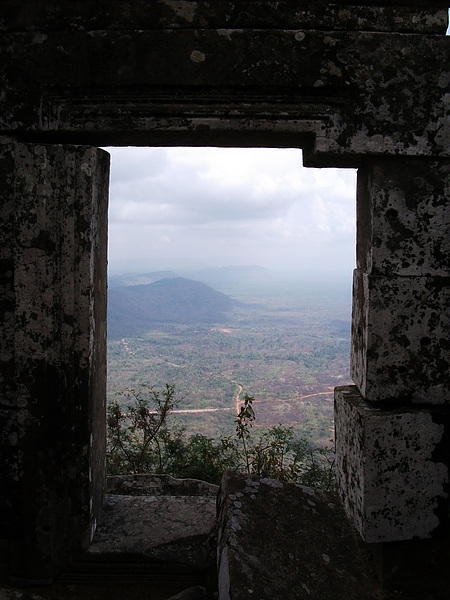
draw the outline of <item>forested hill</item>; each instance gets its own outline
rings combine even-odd
[[[108,339],[115,339],[139,336],[152,328],[155,324],[166,323],[189,324],[223,322],[227,314],[241,303],[201,282],[180,277],[162,279],[149,284],[124,287],[108,290]]]

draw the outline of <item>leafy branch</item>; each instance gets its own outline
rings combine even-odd
[[[236,418],[236,435],[238,439],[242,441],[247,472],[250,474],[251,470],[250,466],[251,466],[250,454],[248,445],[250,437],[250,433],[253,423],[256,418],[252,404],[255,399],[251,397],[246,393],[244,397],[244,404],[241,406]]]

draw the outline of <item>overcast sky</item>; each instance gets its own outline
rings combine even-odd
[[[282,269],[351,272],[355,264],[355,204],[356,172],[352,170],[320,169],[303,169],[301,150],[292,149],[157,148],[107,148],[111,155],[111,177],[109,231],[109,262],[111,271],[147,268],[154,269],[175,268],[183,263],[210,266],[244,265],[255,264],[272,269]]]

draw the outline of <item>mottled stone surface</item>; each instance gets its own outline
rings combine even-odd
[[[201,586],[196,586],[183,591],[176,595],[171,597],[169,600],[208,600],[208,596],[207,593],[206,588],[200,587]]]
[[[44,600],[42,596],[33,593],[31,594],[18,589],[8,588],[0,589],[0,600]]]
[[[357,267],[370,275],[432,276],[450,277],[450,161],[410,161],[390,158],[371,161],[371,165],[358,169],[358,188]]]
[[[106,280],[106,227],[109,157],[102,151],[90,148],[4,143],[0,149],[4,198],[0,208],[5,217],[7,245],[2,246],[2,282],[6,290],[0,322],[2,375],[0,384],[2,470],[0,536],[9,540],[10,576],[47,580],[89,543],[102,500],[105,475]]]
[[[24,9],[23,3],[14,0],[3,0],[0,18],[0,30],[37,30],[41,28],[53,30],[75,30],[134,29],[138,22],[141,29],[153,29],[172,28],[177,29],[210,28],[262,28],[266,29],[313,28],[330,30],[389,31],[440,33],[446,28],[447,18],[445,0],[433,0],[433,6],[427,5],[427,0],[412,3],[400,0],[366,1],[345,0],[331,3],[327,0],[314,0],[313,5],[307,1],[301,4],[289,2],[250,2],[243,0],[236,2],[216,1],[212,4],[208,2],[193,2],[168,0],[164,2],[134,1],[123,0],[119,3],[112,3],[106,0],[96,2],[98,8],[95,12],[86,2],[73,0],[67,5],[56,4],[47,0],[35,0]]]
[[[8,2],[0,25],[5,30],[0,46],[0,74],[4,83],[0,106],[0,128],[5,132],[61,141],[72,140],[101,145],[114,144],[274,145],[304,147],[307,165],[361,164],[363,155],[448,156],[449,116],[448,96],[450,40],[445,37],[446,6],[377,6],[316,3],[300,7],[295,3],[280,3],[267,9],[267,3],[217,3],[168,1],[88,7],[85,3],[72,3],[64,10],[42,1],[33,5]]]
[[[335,388],[336,465],[339,491],[347,513],[365,541],[375,543],[396,541],[437,536],[449,536],[449,470],[448,437],[450,416],[448,408],[413,409],[403,408],[384,410],[365,401],[354,386]]]
[[[51,586],[40,587],[34,586],[28,587],[24,596],[20,589],[6,589],[1,586],[2,580],[0,571],[0,600],[29,600],[33,599],[52,600],[101,600],[115,598],[165,600],[169,598],[189,600],[212,598],[216,588],[215,565],[215,526],[217,486],[193,479],[178,479],[162,475],[134,475],[108,478],[108,489],[114,493],[107,496],[103,513],[91,548],[80,556],[57,577]],[[0,562],[3,557],[0,545]]]
[[[215,600],[211,595],[207,595],[205,587],[200,586],[190,587],[183,591],[176,593],[180,586],[175,583],[164,587],[144,581],[138,584],[131,581],[99,586],[98,584],[90,585],[62,585],[56,584],[50,587],[35,587],[30,589],[0,588],[0,600],[129,600]]]
[[[365,398],[372,401],[386,401],[403,404],[412,403],[435,404],[448,403],[450,398],[450,164],[446,161],[408,161],[397,159],[374,159],[369,166],[360,168],[358,173],[357,230],[357,269],[354,276],[351,371],[353,379]]]
[[[2,470],[0,538],[6,538],[13,574],[48,578],[91,537],[101,502],[104,483],[104,359],[106,279],[104,253],[106,246],[106,157],[95,150],[44,144],[145,145],[291,146],[303,148],[307,166],[360,166],[358,198],[358,269],[355,279],[352,364],[353,378],[366,398],[395,403],[447,404],[449,396],[449,323],[448,166],[450,130],[450,38],[445,36],[448,5],[442,0],[355,0],[268,3],[242,2],[71,2],[4,0],[0,16],[0,134],[7,135],[0,152],[1,232],[0,263],[0,394]],[[72,540],[62,549],[56,539]]]
[[[226,472],[222,480],[218,503],[218,542],[219,600],[238,600],[280,598],[286,599],[343,600],[372,600],[378,597],[372,582],[367,577],[352,528],[335,496],[331,494],[274,480]]]
[[[353,380],[365,398],[372,401],[388,401],[398,403],[448,404],[450,400],[450,312],[450,277],[403,277],[397,276],[385,277],[368,275],[355,269],[353,287],[351,373]]]

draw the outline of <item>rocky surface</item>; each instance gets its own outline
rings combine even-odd
[[[208,569],[211,555],[210,539],[215,529],[217,486],[202,481],[190,479],[178,479],[165,475],[130,475],[109,478],[102,516],[92,543],[86,555],[93,558],[103,555],[125,555],[178,564],[197,570]]]
[[[175,596],[172,597],[168,600],[208,600],[207,589],[199,586],[197,586],[188,589],[181,592]]]
[[[0,588],[0,600],[112,600],[116,599],[139,600],[150,597],[154,600],[203,600],[212,597],[215,587],[215,538],[217,486],[202,481],[190,479],[177,479],[164,475],[127,475],[108,478],[107,493],[94,539],[88,551],[75,562],[51,586],[43,587],[32,586],[23,590],[16,588]]]
[[[415,455],[415,473],[426,473],[427,486],[438,490],[426,512],[441,520],[439,529],[449,540],[448,452],[450,399],[448,347],[449,264],[448,223],[450,125],[449,112],[449,39],[446,35],[448,0],[313,0],[302,2],[80,2],[3,0],[0,18],[0,104],[2,204],[0,270],[2,362],[1,418],[3,422],[0,503],[0,569],[22,581],[50,581],[88,546],[104,494],[107,156],[91,146],[122,145],[192,145],[301,147],[305,166],[360,167],[357,194],[358,246],[353,308],[352,377],[365,400],[381,403],[393,415],[414,403],[424,414],[414,422],[427,425],[434,439]],[[273,564],[282,566],[281,578],[295,597],[350,598],[360,585],[344,545],[325,551],[332,522],[318,508],[279,493],[277,519],[251,514],[255,543],[261,530],[268,539],[263,570],[249,545],[242,562],[255,578],[252,589],[269,589]],[[392,494],[385,496],[379,475],[387,472],[372,461],[376,438],[392,441],[384,450],[395,456],[395,468],[408,463],[412,452],[400,452],[389,414],[376,434],[365,437],[374,444],[344,451],[356,466],[363,464],[379,478],[361,489],[361,504],[367,505],[377,490],[377,516],[392,511]],[[140,557],[155,561],[154,544],[139,537],[139,514],[133,513],[130,496],[110,495],[105,508],[135,529]],[[151,512],[167,517],[156,496],[135,499],[150,528]],[[344,410],[347,432],[358,431],[360,415],[350,404]],[[122,536],[111,555],[132,555],[132,536]],[[165,512],[176,517],[191,504],[183,494]],[[221,553],[223,573],[238,550],[223,544]],[[448,560],[436,554],[436,577],[447,578]],[[438,423],[430,423],[429,406],[445,407]],[[399,529],[410,532],[410,513],[399,512]],[[362,529],[374,532],[380,522],[371,517]],[[273,489],[261,480],[256,498]],[[343,496],[358,499],[350,487],[341,486]],[[416,568],[410,570],[418,583],[425,574]],[[313,535],[317,523],[327,523],[320,535]],[[339,509],[336,526],[347,527]],[[403,434],[403,448],[416,442]],[[409,487],[417,498],[424,487]],[[161,548],[175,541],[163,536]],[[436,526],[421,531],[434,536]],[[223,504],[224,513],[239,509]],[[300,524],[287,519],[292,512]],[[291,560],[289,545],[297,548]],[[285,526],[286,539],[278,533]]]
[[[329,494],[275,480],[225,473],[219,499],[219,534],[220,600],[258,599],[377,600],[410,599],[400,593],[382,592],[375,581],[368,552],[362,551],[336,497]],[[0,600],[143,600],[217,600],[214,574],[208,561],[216,559],[216,538],[210,533],[216,524],[215,497],[218,487],[196,480],[179,480],[166,476],[130,476],[109,478],[107,502],[94,542],[88,553],[50,586],[21,589],[9,587],[0,588]],[[427,600],[441,597],[429,595]]]
[[[288,600],[374,600],[381,597],[374,583],[368,576],[355,535],[336,497],[332,494],[270,479],[227,472],[223,477],[218,503],[218,544],[219,600],[243,600],[251,597],[259,600],[281,598]]]

